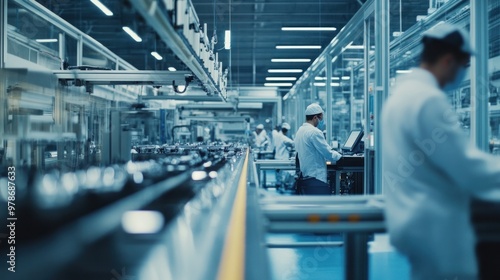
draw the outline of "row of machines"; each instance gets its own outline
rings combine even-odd
[[[135,146],[131,162],[106,166],[95,166],[70,172],[64,172],[56,168],[42,172],[35,168],[21,167],[0,167],[0,185],[13,187],[12,194],[2,187],[0,194],[1,205],[7,209],[7,201],[9,211],[0,210],[0,220],[12,222],[14,228],[0,229],[1,259],[2,264],[11,263],[17,273],[3,275],[9,271],[3,269],[0,273],[0,279],[119,279],[116,275],[122,274],[122,268],[126,266],[130,273],[139,273],[139,267],[149,266],[146,256],[150,247],[144,244],[156,244],[161,240],[151,232],[135,235],[137,229],[161,219],[163,226],[157,230],[162,231],[184,209],[184,205],[195,197],[202,196],[196,207],[207,207],[223,193],[226,185],[232,184],[235,169],[244,156],[245,146],[238,144],[212,143],[198,143],[181,145],[163,145],[159,151],[143,146]],[[146,216],[139,218],[145,223],[134,221],[133,216],[146,210],[162,217]],[[129,247],[120,241],[130,235],[132,240],[143,244]],[[3,245],[8,241],[9,232],[14,240],[13,247]],[[51,267],[50,272],[45,271],[47,266]],[[175,278],[176,272],[168,274]],[[130,220],[127,227],[127,215]]]

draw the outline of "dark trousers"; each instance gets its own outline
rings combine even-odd
[[[330,186],[326,183],[319,180],[315,178],[309,178],[301,180],[301,194],[306,195],[331,195],[331,193]]]

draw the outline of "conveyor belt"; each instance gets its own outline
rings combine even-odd
[[[151,185],[137,185],[136,190],[118,197],[96,210],[82,214],[72,221],[61,221],[54,223],[55,228],[46,232],[41,236],[27,232],[25,238],[17,238],[16,259],[18,268],[14,278],[3,269],[0,273],[1,279],[117,279],[152,279],[153,275],[162,279],[213,279],[217,275],[222,253],[222,244],[228,234],[228,222],[242,169],[244,156],[242,152],[221,148],[208,153],[224,153],[225,164],[217,166],[200,162],[182,172],[178,173]],[[143,224],[148,218],[148,214],[159,215],[163,221],[157,231],[133,233],[126,229],[125,215],[139,213],[140,220],[134,220],[136,225]],[[30,223],[30,215],[18,217],[25,223]],[[0,259],[5,263],[7,253],[2,252]],[[143,173],[145,179],[153,174]],[[58,208],[63,211],[72,207]],[[45,220],[51,218],[45,214]],[[58,212],[53,212],[56,219]]]

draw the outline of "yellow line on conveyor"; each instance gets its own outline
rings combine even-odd
[[[234,201],[227,236],[225,242],[221,260],[219,267],[218,280],[244,280],[245,264],[245,237],[246,213],[247,179],[248,157],[248,149],[239,182],[236,197]]]

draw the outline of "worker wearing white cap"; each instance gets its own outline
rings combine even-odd
[[[269,145],[269,139],[265,130],[264,129],[264,125],[262,124],[258,124],[256,127],[255,131],[253,132],[254,142],[255,147],[265,150],[266,150],[268,145]]]
[[[276,152],[275,159],[282,160],[287,160],[290,158],[288,149],[293,146],[294,142],[294,141],[290,139],[287,135],[288,131],[292,128],[291,127],[288,123],[283,123],[281,126],[281,132],[282,133],[276,134],[275,144]]]
[[[383,140],[382,142],[383,190],[386,196],[386,219],[391,242],[398,250],[408,257],[412,267],[412,279],[478,279],[478,270],[475,254],[475,238],[470,219],[469,199],[474,195],[480,195],[492,189],[500,190],[500,158],[484,153],[471,144],[458,125],[458,121],[444,91],[460,86],[470,57],[473,53],[469,44],[468,34],[453,24],[441,23],[423,34],[423,49],[420,66],[397,81],[396,86],[384,107],[381,120]]]
[[[276,153],[275,154],[275,160],[286,160],[290,159],[290,151],[294,145],[294,141],[288,137],[288,133],[291,127],[288,123],[282,123],[280,132],[276,134],[274,141]],[[276,172],[276,176],[277,182],[278,187],[283,186],[283,183],[288,183],[289,179],[293,177],[293,173],[295,173],[291,171],[281,170]]]
[[[317,104],[311,104],[305,109],[306,121],[297,131],[295,139],[295,146],[300,165],[300,170],[304,179],[300,184],[302,189],[302,193],[308,195],[327,195],[331,194],[330,188],[327,182],[326,161],[335,162],[341,158],[341,154],[333,150],[327,143],[322,132],[318,127],[324,126],[324,110]]]

